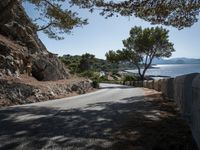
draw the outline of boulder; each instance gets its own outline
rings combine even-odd
[[[67,70],[62,62],[58,61],[57,56],[53,56],[45,55],[40,57],[34,56],[33,62],[32,73],[32,74],[36,79],[44,81],[53,80],[55,80],[64,79],[69,77],[69,71]]]

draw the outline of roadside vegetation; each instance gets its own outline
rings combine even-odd
[[[93,86],[98,88],[98,84],[101,82],[118,83],[123,83],[124,77],[125,75],[122,73],[118,73],[123,70],[134,69],[135,67],[134,65],[128,62],[120,62],[112,63],[106,60],[101,59],[94,57],[96,56],[88,53],[86,53],[80,56],[78,55],[73,56],[71,55],[64,55],[58,58],[66,65],[66,66],[70,71],[71,74],[76,76],[85,77],[91,79],[93,82]]]

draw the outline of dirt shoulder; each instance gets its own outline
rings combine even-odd
[[[130,121],[126,124],[123,125],[123,132],[115,137],[119,139],[124,139],[124,143],[119,143],[114,146],[114,148],[119,149],[124,148],[122,149],[147,150],[198,150],[197,146],[194,140],[190,129],[185,120],[181,116],[175,102],[167,101],[162,98],[161,94],[153,90],[145,89],[144,88],[146,97],[144,103],[136,105],[135,106],[138,110],[132,112],[129,117]]]
[[[30,77],[26,75],[21,75],[18,77],[12,77],[8,76],[3,78],[0,78],[0,107],[20,104],[24,104],[37,102],[66,97],[82,94],[93,91],[94,89],[92,88],[91,81],[87,79],[78,77],[73,77],[69,79],[64,80],[52,81],[39,81],[32,77]]]

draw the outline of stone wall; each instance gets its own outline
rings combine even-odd
[[[156,90],[162,92],[163,96],[166,100],[175,101],[178,106],[183,117],[187,122],[191,129],[195,140],[200,150],[200,74],[198,73],[193,73],[187,75],[179,76],[175,78],[171,78],[156,80],[143,81],[143,85],[141,82],[139,86],[138,85],[138,81],[134,82],[136,83],[130,82],[129,82],[133,84],[128,84],[133,86],[140,87],[141,87],[142,84],[144,88],[147,88]],[[127,85],[128,81],[125,84]]]
[[[199,74],[193,79],[192,84],[192,99],[191,120],[191,126],[193,133],[194,136],[197,142],[199,148],[200,150],[200,74]]]

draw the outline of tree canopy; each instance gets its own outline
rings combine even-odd
[[[58,39],[63,39],[62,34],[65,33],[70,33],[73,28],[76,27],[78,27],[87,24],[87,19],[81,19],[76,12],[73,12],[73,11],[69,9],[69,5],[67,0],[23,0],[23,2],[28,2],[34,5],[34,9],[39,12],[37,12],[38,16],[35,18],[33,18],[33,23],[35,23],[37,27],[38,31],[42,31],[46,34],[51,38]]]
[[[168,30],[164,29],[161,27],[151,28],[147,28],[143,29],[140,27],[135,27],[130,30],[130,37],[124,40],[123,41],[124,48],[121,50],[117,50],[116,52],[111,50],[106,55],[107,60],[114,62],[119,61],[127,61],[131,62],[137,67],[139,75],[143,81],[145,74],[147,70],[150,66],[154,58],[169,57],[171,56],[172,52],[174,52],[173,44],[168,40]],[[141,72],[141,67],[145,68]]]
[[[66,33],[70,33],[73,28],[81,26],[87,24],[87,19],[83,19],[78,16],[77,12],[73,12],[71,6],[78,6],[81,8],[87,8],[92,12],[96,9],[101,10],[99,14],[109,17],[119,14],[123,16],[135,16],[150,22],[153,24],[158,24],[171,25],[180,29],[191,26],[198,21],[198,17],[200,9],[200,0],[172,0],[168,1],[160,0],[122,0],[118,1],[108,0],[8,0],[10,6],[18,2],[27,2],[32,3],[36,12],[36,18],[32,18],[33,24],[34,22],[38,30],[38,31],[42,31],[46,34],[51,38],[58,39],[63,39],[62,34]],[[3,10],[0,10],[1,14]]]
[[[92,69],[92,66],[94,62],[95,56],[91,54],[87,53],[85,55],[84,53],[81,57],[80,64],[79,65],[80,71],[86,71]]]
[[[101,14],[106,16],[109,17],[113,16],[115,14],[119,14],[123,16],[135,16],[150,22],[153,24],[157,24],[170,25],[178,28],[181,29],[185,27],[189,27],[193,25],[194,23],[198,21],[198,17],[200,9],[200,0],[146,0],[122,0],[118,1],[106,0],[71,0],[74,4],[78,5],[83,8],[88,8],[92,11],[97,7],[102,9]]]

